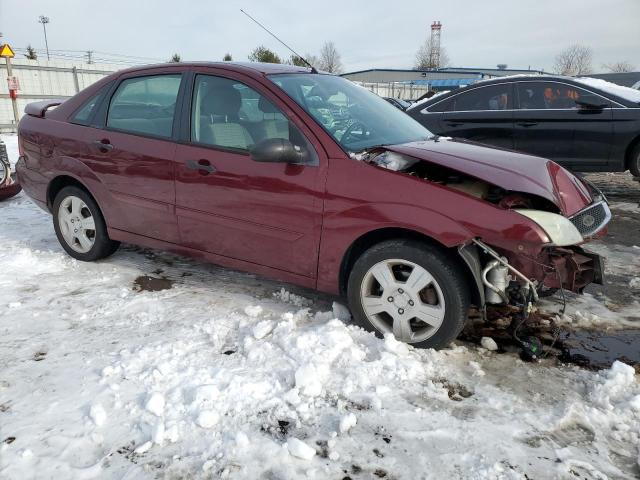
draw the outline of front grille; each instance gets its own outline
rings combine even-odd
[[[611,217],[611,214],[606,202],[599,202],[586,208],[570,218],[570,220],[578,230],[583,237],[588,237],[593,235],[605,226],[609,221]]]

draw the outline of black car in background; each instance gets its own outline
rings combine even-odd
[[[539,75],[504,77],[480,82],[412,105],[406,112],[434,133],[443,136],[458,137],[549,158],[574,171],[623,171],[629,168],[634,176],[640,176],[640,92],[597,79],[577,79],[557,76]]]

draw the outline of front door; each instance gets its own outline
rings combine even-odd
[[[188,136],[177,148],[176,210],[182,244],[191,248],[308,277],[315,277],[322,218],[322,194],[327,161],[319,145],[310,143],[311,133],[298,121],[293,121],[282,113],[281,101],[252,80],[228,73],[221,75],[195,74],[190,94],[191,100],[185,100],[185,110],[190,110]],[[254,161],[249,153],[253,146],[267,139],[283,139],[291,141],[298,150],[308,152],[305,164],[265,163]]]
[[[551,159],[565,166],[576,170],[593,168],[607,165],[609,158],[613,133],[612,111],[608,100],[575,86],[559,82],[543,81],[525,81],[516,83],[518,107],[514,114],[515,130],[515,148],[523,152]],[[605,105],[602,109],[585,108],[580,105],[580,101]]]

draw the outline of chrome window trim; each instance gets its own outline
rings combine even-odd
[[[529,111],[563,111],[574,110],[572,109],[516,109],[494,110],[457,110],[450,112],[431,112],[428,109],[454,97],[471,91],[480,88],[508,84],[512,84],[523,83],[535,83],[539,82],[556,83],[567,86],[581,89],[606,100],[611,103],[617,105],[617,107],[607,107],[603,109],[628,109],[629,107],[625,106],[614,100],[606,97],[587,88],[557,80],[547,80],[538,79],[534,80],[518,80],[510,82],[501,82],[488,85],[479,85],[464,92],[455,93],[425,108],[420,111],[421,114],[440,113],[458,113],[481,112],[490,112]],[[640,107],[631,107],[632,108],[640,108]]]

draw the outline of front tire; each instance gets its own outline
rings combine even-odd
[[[631,154],[631,157],[629,165],[629,169],[634,177],[640,177],[640,144],[634,148]]]
[[[109,238],[105,221],[95,200],[84,190],[75,186],[68,186],[61,189],[56,196],[53,205],[53,222],[57,238],[64,249],[70,256],[82,261],[93,261],[104,258],[114,253],[119,248],[119,242],[113,241]]]
[[[470,298],[466,277],[457,263],[438,248],[410,240],[389,240],[373,246],[359,257],[350,273],[347,291],[350,308],[356,323],[380,336],[391,332],[397,340],[409,343],[419,348],[444,348],[460,334],[467,318]]]

